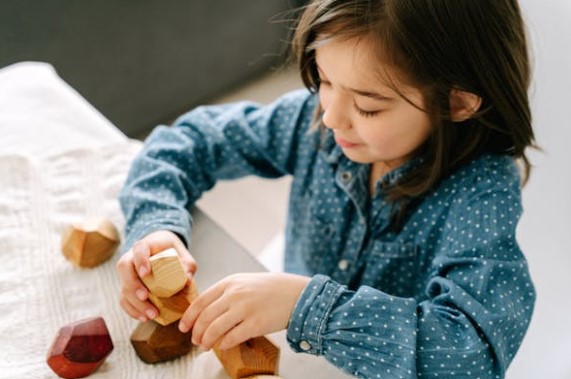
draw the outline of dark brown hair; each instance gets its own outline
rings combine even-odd
[[[517,0],[313,0],[304,8],[293,37],[293,46],[304,83],[312,92],[319,92],[319,79],[315,58],[315,48],[331,39],[373,37],[379,58],[404,75],[404,80],[421,91],[424,96],[426,110],[435,130],[417,153],[425,159],[394,186],[386,190],[390,200],[406,200],[425,194],[443,178],[478,155],[485,152],[510,155],[522,162],[524,183],[528,179],[531,166],[525,153],[526,147],[535,146],[528,95],[530,80],[530,66],[524,25]],[[450,92],[455,89],[479,95],[483,101],[479,111],[471,118],[462,122],[452,122],[450,114]],[[317,108],[315,121],[321,123],[322,110]]]

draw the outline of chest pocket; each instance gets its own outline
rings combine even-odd
[[[301,253],[303,262],[310,274],[321,273],[329,274],[323,270],[326,264],[326,260],[332,256],[332,240],[336,235],[336,231],[332,223],[328,218],[328,215],[319,210],[325,208],[309,203],[304,210],[300,212],[294,230],[294,239],[293,243]]]
[[[412,243],[403,243],[385,242],[373,240],[365,261],[365,266],[362,272],[361,284],[373,287],[395,296],[406,297],[413,297],[415,293],[418,279],[418,255],[419,250],[417,246]]]

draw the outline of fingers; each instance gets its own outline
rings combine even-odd
[[[117,269],[121,283],[120,304],[127,314],[134,318],[141,320],[154,319],[158,314],[156,308],[147,300],[148,296],[148,291],[139,278],[133,264],[132,252],[128,252],[120,259],[117,265]]]
[[[192,281],[196,272],[197,268],[197,266],[196,262],[192,256],[188,253],[186,254],[179,254],[181,261],[182,264],[185,270],[190,281]]]
[[[223,336],[218,346],[219,349],[222,350],[230,349],[254,337],[251,332],[253,329],[249,322],[245,321],[237,325]]]
[[[120,303],[121,306],[126,313],[133,318],[138,320],[142,322],[145,322],[151,319],[157,318],[158,312],[151,307],[153,306],[147,307],[147,303],[137,303],[137,306],[134,305],[128,302],[125,298],[121,298]]]
[[[177,252],[189,279],[191,281],[197,269],[197,265],[195,260],[190,254],[181,240],[176,234],[169,231],[158,231],[148,235],[144,238],[135,243],[132,249],[133,253],[135,266],[140,276],[143,277],[149,274],[151,270],[149,260],[150,256],[169,248],[174,248]]]
[[[218,339],[225,334],[243,320],[239,312],[235,310],[230,311],[226,302],[222,301],[222,299],[218,299],[204,310],[197,319],[192,330],[192,342],[196,345],[201,345],[206,349],[210,349]]]
[[[132,249],[133,255],[133,263],[140,277],[143,277],[149,274],[151,270],[150,267],[149,259],[151,255],[151,250],[149,244],[143,240],[140,240],[135,243]]]
[[[179,323],[179,330],[184,333],[185,333],[194,328],[196,320],[208,307],[222,296],[224,292],[224,285],[220,284],[216,284],[205,291],[193,301],[183,315]],[[213,309],[218,310],[218,314],[223,313],[223,309],[219,304]]]

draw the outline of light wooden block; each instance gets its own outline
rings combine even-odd
[[[102,217],[97,219],[87,219],[79,223],[68,226],[63,233],[61,242],[62,252],[66,259],[81,267],[92,268],[108,260],[113,254],[117,248],[120,242],[120,238],[118,230],[112,222]]]
[[[159,315],[153,320],[162,325],[168,325],[180,319],[192,301],[198,296],[198,292],[194,280],[176,294],[170,297],[160,297],[156,296],[151,292],[149,295],[149,300],[159,309]]]
[[[151,274],[141,278],[144,284],[154,296],[161,297],[169,297],[177,293],[185,286],[188,279],[187,275],[182,264],[179,256],[173,247],[150,257]]]
[[[152,364],[172,360],[190,353],[192,347],[191,338],[191,333],[181,333],[178,329],[178,325],[174,323],[167,326],[163,326],[153,321],[149,321],[144,323],[140,323],[133,332],[130,340],[139,358],[145,362]]]
[[[273,343],[267,338],[262,336],[248,340],[233,348],[224,350],[220,350],[217,343],[213,348],[216,355],[222,364],[227,373],[232,379],[261,378],[265,375],[272,377],[278,374],[280,348]]]

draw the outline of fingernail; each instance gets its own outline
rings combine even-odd
[[[146,266],[140,266],[138,272],[139,270],[139,275],[142,277],[147,275],[148,272]]]
[[[147,320],[148,319],[144,316],[140,316],[139,315],[138,320],[142,322],[146,322]]]
[[[147,316],[151,319],[154,319],[157,315],[155,310],[150,309],[146,311]]]
[[[182,322],[183,321],[179,322],[179,331],[183,333],[187,333],[189,331],[189,327],[184,323]]]
[[[146,291],[145,291],[142,289],[138,289],[136,292],[136,296],[142,301],[146,300]]]

